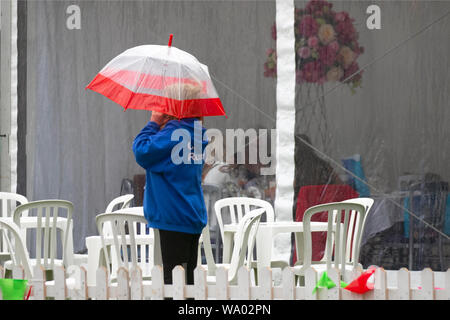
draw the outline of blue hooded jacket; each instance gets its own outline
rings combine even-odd
[[[170,120],[161,131],[157,123],[150,121],[135,138],[133,145],[133,150],[137,163],[146,170],[146,183],[143,202],[144,214],[151,228],[195,234],[200,234],[207,223],[207,214],[201,184],[202,170],[204,162],[203,153],[208,141],[203,140],[205,130],[197,119],[193,118],[178,120]]]

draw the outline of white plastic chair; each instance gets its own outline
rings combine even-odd
[[[202,233],[199,239],[198,254],[197,265],[202,265],[202,260],[201,249],[203,246],[204,253],[206,260],[206,267],[205,265],[203,266],[207,269],[209,277],[210,276],[214,276],[215,275],[216,267],[216,261],[217,261],[214,257],[210,238],[210,234],[209,225],[206,225],[202,231]]]
[[[236,224],[250,211],[257,208],[263,208],[266,215],[266,220],[268,223],[276,221],[275,220],[274,210],[270,202],[260,199],[245,197],[231,197],[218,200],[215,204],[215,212],[223,241],[225,239],[224,232],[224,224],[223,213],[228,213],[230,221],[227,223]],[[272,268],[280,268],[282,269],[289,265],[288,261],[278,260],[274,260],[270,262]],[[224,244],[224,256],[229,253],[225,252],[229,244]],[[251,267],[256,267],[255,262]],[[228,259],[224,259],[226,264],[227,260]],[[272,251],[272,248],[268,249]]]
[[[137,230],[143,230],[139,227],[147,224],[145,217],[139,214],[127,213],[104,213],[96,216],[96,220],[97,228],[100,234],[103,251],[110,280],[112,282],[116,280],[118,268],[123,267],[129,270],[138,266],[142,271],[143,280],[151,278],[151,270],[154,265],[153,251],[154,245],[154,237],[149,234],[140,234]],[[105,223],[109,224],[111,228],[111,235],[107,234],[104,227]]]
[[[101,242],[99,241],[97,236],[90,236],[85,238],[86,245],[88,248],[88,254],[79,254],[75,255],[76,259],[80,260],[82,256],[83,262],[87,264],[88,276],[89,279],[95,278],[96,271],[98,266],[97,262],[93,263],[89,263],[89,260],[96,259],[100,257],[100,253],[102,249]],[[106,213],[113,212],[116,208],[117,210],[130,207],[132,201],[135,195],[131,194],[127,194],[115,198],[108,204],[105,210]],[[104,223],[104,236],[112,236],[111,228],[109,223]]]
[[[25,279],[32,279],[32,273],[31,264],[24,240],[21,231],[17,225],[10,219],[4,218],[0,218],[0,228],[5,234],[5,245],[7,249],[10,254],[10,269],[16,266],[22,266],[24,269]]]
[[[6,243],[8,247],[9,252],[11,252],[11,257],[10,270],[17,266],[23,267],[24,273],[24,279],[29,280],[33,280],[33,274],[32,263],[25,243],[25,239],[21,236],[21,231],[17,225],[10,219],[6,218],[0,218],[0,229],[6,232]],[[66,277],[66,285],[70,288],[74,288],[77,280],[74,278]],[[49,280],[51,281],[46,281],[46,285],[50,285],[54,284],[54,280]]]
[[[0,192],[0,218],[2,217],[7,218],[11,218],[14,211],[18,204],[19,205],[24,204],[29,202],[25,196],[19,194],[7,192]],[[6,259],[10,259],[10,253],[7,248],[7,242],[6,235],[3,235],[0,229],[0,262]],[[23,234],[22,232],[22,236],[26,236]]]
[[[355,247],[358,252],[355,252],[355,256],[359,258],[360,251],[362,238],[367,218],[370,213],[370,210],[374,203],[374,200],[371,198],[363,197],[361,198],[355,198],[342,201],[342,202],[347,203],[358,203],[364,206],[366,210],[362,223],[362,229],[358,232],[360,232],[359,243],[357,243]],[[346,261],[350,261],[351,259],[350,255],[352,251],[350,247],[352,242],[347,242],[346,257]],[[359,222],[354,220],[349,222],[349,232],[354,230],[351,228],[359,226]],[[360,215],[352,215],[353,218],[358,217],[359,219]]]
[[[303,276],[305,270],[311,266],[320,273],[333,267],[339,269],[343,278],[347,270],[352,270],[358,266],[360,266],[359,261],[360,246],[366,214],[366,206],[360,203],[347,201],[345,202],[336,202],[318,205],[309,208],[305,211],[303,219],[303,261],[298,261],[293,268],[294,273],[298,276]],[[312,237],[310,223],[312,218],[316,213],[328,212],[328,225],[325,250],[324,255],[321,261],[312,261]],[[341,222],[342,216],[344,222]]]
[[[233,248],[233,252],[231,258],[231,262],[228,264],[218,264],[212,263],[212,267],[215,272],[210,272],[211,265],[207,266],[208,270],[207,283],[215,283],[216,281],[215,270],[219,267],[224,267],[228,269],[228,280],[230,284],[236,284],[237,280],[237,273],[240,267],[245,266],[249,267],[251,264],[253,248],[255,243],[256,235],[261,217],[265,210],[263,207],[249,212],[239,221],[238,228],[235,239],[235,244]],[[214,273],[214,276],[209,274]]]
[[[13,220],[20,230],[24,230],[26,235],[24,239],[26,243],[29,234],[35,238],[31,240],[35,248],[28,248],[32,268],[36,265],[41,265],[46,270],[51,270],[56,266],[68,266],[73,264],[74,258],[72,243],[73,243],[72,222],[73,205],[70,201],[62,200],[42,200],[31,202],[21,205],[15,209],[13,216]],[[5,268],[9,269],[9,260],[5,264]],[[34,235],[27,232],[34,231]],[[31,225],[27,221],[31,220]],[[62,252],[58,253],[59,249]],[[59,232],[60,237],[57,236]]]
[[[134,196],[133,194],[127,194],[118,197],[112,200],[107,206],[105,212],[106,213],[114,212],[115,207],[118,206],[117,210],[126,208],[130,207],[131,201],[133,200]],[[105,231],[105,235],[111,235],[111,231],[110,227],[108,223],[107,222],[104,226],[105,228],[104,233]]]

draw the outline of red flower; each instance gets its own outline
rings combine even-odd
[[[306,6],[306,11],[310,13],[320,11],[322,11],[324,7],[327,7],[329,9],[333,8],[332,7],[332,4],[324,0],[311,0]]]
[[[305,64],[300,72],[300,76],[301,80],[303,80],[307,82],[318,82],[323,76],[324,72],[322,64],[318,61],[313,61]]]
[[[353,62],[348,68],[344,70],[344,76],[343,78],[348,80],[345,82],[351,82],[360,80],[362,76],[362,70],[358,72],[359,68],[359,66],[357,62]],[[346,79],[351,76],[352,76],[350,79]]]
[[[320,47],[318,51],[319,55],[319,59],[324,65],[329,66],[333,65],[336,59],[337,53],[333,46],[327,45],[329,46],[324,46]]]
[[[344,20],[346,21],[339,22],[336,26],[335,28],[337,35],[339,41],[346,44],[351,42],[352,41],[357,39],[357,34],[355,29],[351,21],[349,20]]]
[[[305,15],[300,22],[299,27],[299,32],[306,37],[309,37],[318,33],[319,26],[315,19],[310,15]]]

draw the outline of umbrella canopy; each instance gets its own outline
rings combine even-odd
[[[96,76],[86,88],[97,92],[103,95],[122,106],[125,110],[129,108],[150,110],[160,112],[180,118],[226,115],[224,109],[213,84],[207,66],[199,62],[194,56],[171,45],[171,39],[168,46],[152,45],[144,45],[131,48],[125,51],[110,61]]]

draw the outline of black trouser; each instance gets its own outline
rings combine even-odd
[[[180,265],[186,270],[186,284],[194,284],[194,270],[197,266],[198,244],[200,234],[193,234],[171,231],[163,230],[159,229],[162,259],[164,274],[164,280],[165,284],[172,284],[172,271],[175,266]]]

